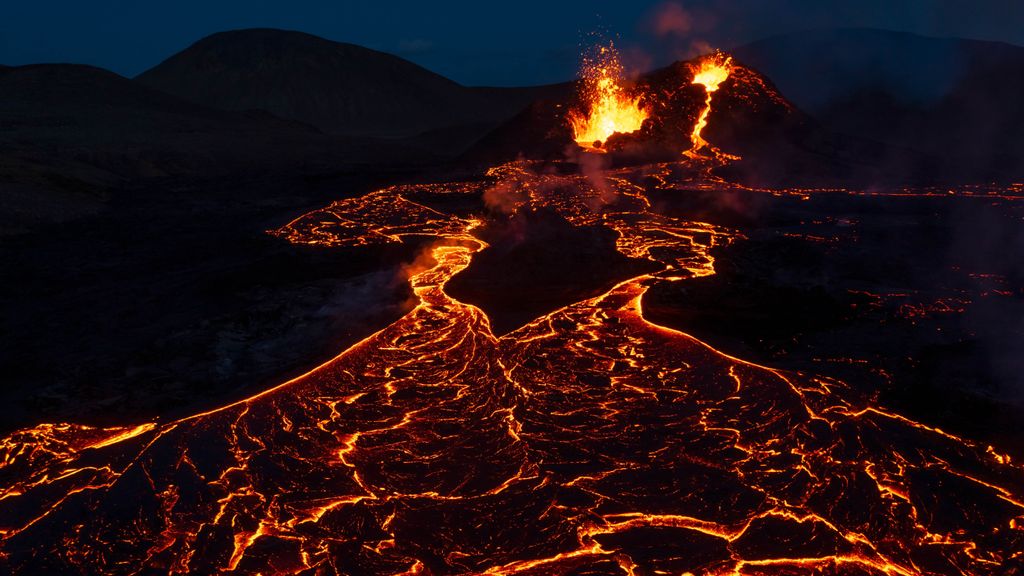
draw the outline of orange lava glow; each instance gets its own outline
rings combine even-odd
[[[716,53],[702,59],[694,73],[692,84],[704,86],[706,93],[705,103],[691,134],[692,147],[686,155],[694,155],[699,151],[710,146],[708,142],[701,135],[708,122],[708,117],[712,108],[713,95],[719,88],[722,83],[728,79],[732,69],[731,57]]]
[[[624,72],[613,44],[599,49],[598,55],[595,59],[585,62],[583,69],[583,91],[581,95],[587,110],[570,112],[569,119],[575,141],[583,148],[593,151],[603,152],[602,144],[614,133],[630,133],[640,129],[648,114],[641,103],[641,96],[631,96],[623,86]]]
[[[644,316],[644,295],[653,285],[715,274],[714,249],[743,239],[735,230],[655,212],[647,193],[697,185],[670,165],[608,171],[619,200],[595,212],[593,200],[603,194],[584,176],[541,173],[524,162],[495,167],[484,181],[394,186],[312,211],[273,233],[284,239],[327,249],[425,241],[431,260],[407,279],[418,302],[405,316],[308,373],[239,402],[179,420],[108,429],[45,424],[0,439],[0,572],[34,574],[610,574],[821,575],[1012,574],[1024,557],[1024,468],[1000,451],[889,411],[840,380],[762,366],[726,354],[685,333],[652,323]],[[519,209],[544,208],[579,226],[604,226],[615,232],[618,252],[656,265],[598,295],[552,311],[505,335],[495,335],[483,310],[448,296],[445,284],[488,245],[474,234],[485,218],[441,209],[471,201],[505,177],[522,187]]]

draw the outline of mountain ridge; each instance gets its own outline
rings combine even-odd
[[[732,53],[772,78],[784,94],[831,131],[876,141],[895,148],[908,148],[932,157],[942,167],[954,166],[953,177],[978,181],[1019,178],[1024,160],[1024,116],[1018,103],[1024,100],[1024,47],[1001,42],[955,38],[934,38],[915,34],[858,28],[793,33],[767,38],[735,49]]]
[[[348,43],[333,41],[302,32],[260,28],[226,31],[207,36],[134,78],[139,82],[185,99],[226,110],[264,109],[279,116],[311,124],[328,133],[398,137],[408,137],[439,128],[483,122],[499,122],[514,114],[547,87],[501,88],[465,86],[397,56]]]

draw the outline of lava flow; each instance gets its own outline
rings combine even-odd
[[[584,111],[572,111],[569,116],[569,121],[573,131],[574,140],[582,147],[591,151],[603,152],[602,144],[614,133],[630,133],[640,129],[648,113],[641,104],[641,97],[629,95],[623,85],[624,79],[624,71],[614,46],[600,47],[597,57],[585,62],[583,68],[583,94],[588,109]]]
[[[893,413],[838,380],[759,366],[722,353],[688,335],[645,320],[643,295],[652,285],[714,274],[712,248],[742,240],[729,229],[657,214],[646,199],[649,191],[673,186],[680,169],[673,165],[611,171],[606,175],[619,196],[612,205],[593,202],[603,194],[585,177],[534,173],[526,163],[495,167],[486,181],[391,187],[307,214],[275,233],[293,242],[330,247],[413,242],[423,245],[433,261],[408,279],[419,302],[406,316],[307,374],[238,403],[180,420],[109,429],[47,424],[17,432],[1,441],[0,564],[4,571],[38,574],[719,574],[1009,574],[1024,561],[1024,470],[1005,454]],[[498,181],[515,181],[520,190],[518,210],[544,208],[580,227],[603,226],[616,232],[619,252],[657,265],[595,297],[553,311],[502,337],[494,336],[485,312],[447,296],[444,286],[488,246],[474,234],[485,218],[442,208],[470,205]]]
[[[721,84],[729,78],[732,68],[732,57],[716,53],[702,59],[694,73],[692,84],[705,86],[706,100],[692,131],[691,136],[692,148],[684,153],[691,157],[696,157],[697,153],[703,149],[708,148],[716,157],[721,154],[702,137],[702,133],[708,122],[708,118],[711,111],[714,93],[718,90]],[[737,159],[733,156],[722,155],[730,159]]]

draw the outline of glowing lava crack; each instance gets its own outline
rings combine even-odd
[[[720,85],[728,79],[732,70],[732,61],[731,57],[716,53],[701,59],[697,65],[692,82],[692,84],[704,86],[706,93],[706,99],[691,134],[692,148],[684,153],[693,159],[701,150],[708,149],[716,157],[722,159],[738,159],[738,157],[723,154],[712,146],[702,137],[702,133],[708,122],[708,118],[711,112],[714,93],[719,89]]]
[[[303,376],[241,402],[178,421],[112,429],[46,424],[4,438],[0,522],[3,571],[31,574],[271,573],[276,574],[998,574],[1020,565],[1024,548],[1024,473],[1008,456],[876,407],[839,381],[759,366],[722,354],[690,336],[649,323],[642,314],[643,295],[650,284],[714,273],[710,249],[735,238],[729,230],[653,214],[637,181],[651,182],[650,169],[609,173],[620,199],[597,213],[588,208],[601,193],[579,176],[530,175],[522,165],[507,165],[491,173],[518,178],[526,205],[543,205],[578,225],[604,224],[617,232],[621,253],[657,261],[663,271],[626,280],[600,296],[559,309],[502,338],[495,338],[482,311],[446,296],[444,286],[485,245],[471,234],[480,221],[449,215],[410,198],[428,196],[473,199],[489,182],[392,187],[307,214],[276,233],[295,242],[344,247],[434,237],[433,263],[409,279],[420,303],[403,318]]]

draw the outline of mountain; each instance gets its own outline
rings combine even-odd
[[[899,148],[907,148],[930,157],[953,179],[1019,179],[1024,161],[1024,115],[1018,103],[1024,101],[1024,48],[1003,43],[922,37],[912,34],[865,29],[832,30],[800,32],[765,39],[733,50],[737,58],[771,77],[784,95],[832,131],[870,139]]]
[[[207,106],[230,110],[263,109],[279,116],[307,123],[329,133],[403,137],[455,126],[484,124],[475,136],[515,114],[545,88],[468,88],[398,57],[352,44],[335,42],[304,33],[270,29],[251,29],[218,33],[205,38],[136,78],[143,84]]]
[[[0,215],[0,232],[18,231],[42,222],[61,221],[97,212],[110,197],[113,191],[128,182],[175,177],[206,178],[288,171],[309,172],[335,171],[354,164],[411,161],[417,156],[403,145],[360,137],[335,137],[319,133],[315,128],[260,112],[227,112],[185,101],[102,69],[78,65],[34,65],[0,68],[0,183],[4,190]]]
[[[869,87],[883,90],[908,102],[935,102],[951,89],[968,65],[962,46],[989,44],[955,39],[930,38],[907,33],[868,29],[830,29],[798,32],[775,36],[735,48],[729,52],[749,65],[770,76],[787,98],[810,113],[820,112],[832,102]]]

